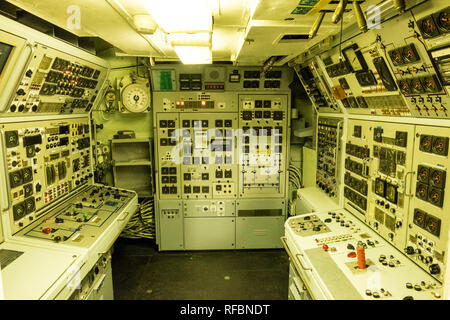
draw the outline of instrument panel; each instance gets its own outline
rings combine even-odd
[[[36,44],[33,48],[28,64],[24,67],[25,71],[6,107],[4,115],[11,116],[42,114],[72,114],[87,113],[93,108],[108,73],[108,68],[76,57],[44,45]]]
[[[7,179],[11,228],[12,234],[30,224],[41,215],[43,208],[61,198],[77,188],[92,181],[93,174],[91,169],[90,128],[88,119],[84,118],[66,120],[49,120],[45,121],[4,124],[1,131],[3,150],[5,157],[5,172]]]

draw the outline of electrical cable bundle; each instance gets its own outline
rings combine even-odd
[[[301,185],[302,185],[301,180],[301,175],[300,170],[293,165],[290,165],[288,170],[289,174],[289,180],[292,185],[297,189],[300,189]]]
[[[144,238],[151,239],[155,239],[155,230],[154,207],[154,201],[153,197],[144,201],[140,204],[139,209],[133,216],[123,230],[120,237],[134,239]]]

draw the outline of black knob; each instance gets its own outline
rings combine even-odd
[[[24,105],[20,105],[18,108],[18,112],[23,112],[24,108],[25,108]]]
[[[17,92],[17,96],[18,95],[20,96],[25,95],[25,91],[23,89],[19,89]]]
[[[389,209],[390,206],[389,203],[386,203],[385,206],[386,209]]]
[[[440,268],[438,264],[432,264],[429,266],[429,270],[431,274],[436,275],[434,274],[439,274],[440,272]]]
[[[33,71],[30,69],[25,73],[26,77],[31,78],[32,74],[33,76]]]
[[[15,112],[17,108],[17,106],[13,104],[12,106],[11,104],[10,110],[11,112]]]
[[[415,253],[415,251],[413,247],[411,246],[409,246],[405,248],[404,251],[409,255],[411,255]]]
[[[42,187],[38,182],[36,185],[36,192],[40,192]]]

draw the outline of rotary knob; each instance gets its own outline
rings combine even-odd
[[[434,274],[439,274],[440,272],[440,268],[438,264],[432,264],[429,266],[429,270],[431,274],[436,275]]]
[[[415,251],[413,247],[411,246],[409,246],[404,249],[405,253],[408,253],[406,254],[411,255],[415,253]]]

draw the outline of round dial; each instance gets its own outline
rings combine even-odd
[[[408,81],[407,80],[403,80],[399,82],[399,86],[402,93],[407,94],[408,94],[412,93],[412,89]]]
[[[423,182],[428,182],[429,172],[428,168],[424,167],[421,167],[419,170],[418,177],[419,175],[419,180]]]
[[[146,110],[150,107],[150,94],[148,89],[143,85],[134,83],[136,84],[131,84],[125,87],[122,93],[122,102],[124,106],[128,111],[133,112],[142,112]]]
[[[438,17],[437,22],[440,28],[448,32],[449,30],[450,32],[450,12],[441,12]]]
[[[403,54],[404,59],[408,62],[412,62],[417,60],[417,58],[415,52],[410,48],[408,47],[404,49]]]
[[[426,199],[427,197],[428,192],[427,187],[428,186],[423,185],[419,185],[417,189],[417,196],[421,199]]]
[[[401,54],[398,50],[394,50],[390,52],[391,61],[392,60],[394,65],[399,65],[403,64],[403,59]]]
[[[414,92],[419,93],[423,93],[424,91],[421,81],[418,79],[413,79],[412,82],[412,87]]]
[[[420,150],[423,151],[427,152],[431,152],[432,144],[432,140],[431,136],[423,135],[422,135],[420,139]]]
[[[435,35],[437,31],[436,26],[430,16],[422,21],[421,28],[422,31],[425,35],[430,37]]]
[[[439,85],[433,77],[428,77],[423,80],[424,86],[426,90],[426,91],[431,92],[437,92],[441,90]]]

